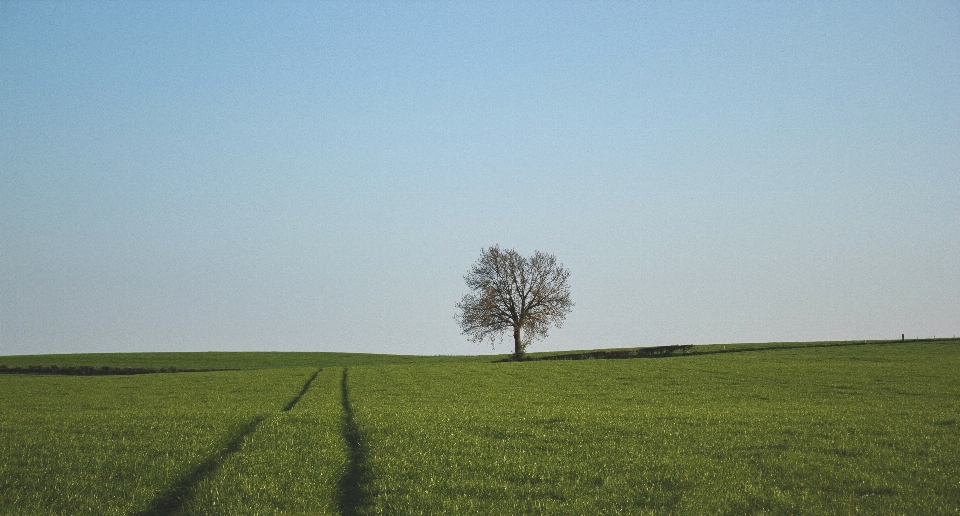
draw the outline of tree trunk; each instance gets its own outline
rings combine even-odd
[[[521,340],[521,329],[519,325],[515,325],[514,328],[515,354],[515,358],[519,360],[523,357],[523,350]]]

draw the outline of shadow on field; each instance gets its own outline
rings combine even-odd
[[[340,513],[345,516],[353,516],[361,513],[364,508],[370,506],[369,493],[369,487],[371,476],[367,461],[367,451],[358,427],[354,419],[354,415],[349,398],[348,377],[348,369],[344,368],[341,385],[344,419],[342,433],[348,447],[348,461],[347,468],[340,480],[338,502]]]
[[[284,408],[283,411],[289,411],[299,402],[302,397],[309,389],[313,381],[315,380],[322,368],[314,372],[312,376],[307,380],[299,394],[294,397]]]
[[[172,486],[158,497],[154,501],[147,509],[139,514],[143,516],[156,516],[177,514],[183,506],[193,495],[193,490],[206,477],[214,473],[229,456],[239,451],[245,437],[255,431],[258,426],[265,418],[260,416],[246,423],[238,429],[223,448],[210,456],[192,471],[182,477]]]

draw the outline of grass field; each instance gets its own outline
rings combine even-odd
[[[60,366],[129,367],[192,369],[256,370],[279,368],[297,368],[346,367],[358,365],[401,364],[489,361],[489,356],[421,356],[351,353],[317,352],[171,352],[165,353],[66,354],[7,356],[0,356],[0,364],[12,367],[34,365],[43,366],[56,365]]]
[[[73,377],[14,375],[0,376],[0,514],[126,514],[147,508],[162,494],[190,477],[205,461],[221,452],[226,443],[258,420],[281,410],[313,371],[301,369],[280,369],[259,371],[91,377]]]
[[[242,369],[230,371],[86,377],[0,374],[0,514],[672,514],[798,513],[960,514],[960,341],[940,340],[926,342],[695,347],[691,354],[665,358],[498,363],[495,357],[415,357],[345,354],[228,353],[121,355],[57,355],[45,357],[0,357],[3,365],[74,365]]]

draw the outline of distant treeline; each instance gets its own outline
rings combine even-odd
[[[185,369],[169,367],[159,368],[132,367],[88,366],[74,366],[40,365],[18,366],[12,367],[0,364],[0,374],[35,374],[58,375],[93,376],[112,375],[130,375],[164,373],[201,372],[216,371],[220,369]]]
[[[686,345],[673,345],[625,349],[599,350],[565,353],[553,355],[529,355],[524,357],[522,361],[563,360],[613,359],[638,358],[654,358],[674,356],[679,353],[685,355],[698,355],[747,352],[827,347],[853,346],[926,342],[959,342],[955,338],[925,338],[911,339],[815,342],[751,344],[709,345],[702,346]],[[497,361],[502,362],[516,361],[515,357],[511,356]]]
[[[556,355],[538,356],[529,356],[524,358],[525,361],[556,360],[573,360],[606,359],[644,358],[659,357],[666,357],[674,354],[680,350],[684,353],[693,348],[693,345],[675,345],[648,347],[644,347],[632,349],[610,350],[598,350],[585,352]],[[507,362],[514,359],[508,358]]]

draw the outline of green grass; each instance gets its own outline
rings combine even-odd
[[[178,352],[164,353],[154,352],[150,353],[100,353],[0,356],[0,364],[11,367],[42,366],[106,366],[118,368],[137,367],[156,369],[163,368],[241,370],[281,368],[312,368],[338,366],[459,362],[490,361],[490,356],[424,356],[354,353],[310,352]]]
[[[146,510],[161,493],[190,475],[250,421],[276,413],[296,394],[312,370],[282,370],[91,377],[67,377],[16,375],[0,375],[0,514],[130,514]]]
[[[960,511],[960,430],[960,349],[955,343],[902,346],[861,346],[639,360],[510,363],[497,366],[477,365],[352,367],[351,376],[359,424],[370,443],[372,505],[386,513],[683,513],[687,514],[764,512],[779,513],[945,513]]]
[[[780,513],[957,514],[960,508],[960,341],[847,344],[826,343],[703,347],[693,354],[671,358],[493,363],[497,357],[401,357],[382,355],[248,354],[104,355],[101,362],[48,364],[199,368],[239,363],[245,371],[93,377],[0,374],[0,514],[408,514],[413,513],[706,514]]]
[[[338,483],[347,466],[347,448],[342,437],[341,401],[339,396],[341,369],[333,368],[321,371],[302,398],[288,411],[281,411],[264,420],[245,440],[241,449],[222,463],[217,472],[197,485],[194,495],[184,507],[184,514],[209,514],[214,507],[220,514],[338,514]]]

